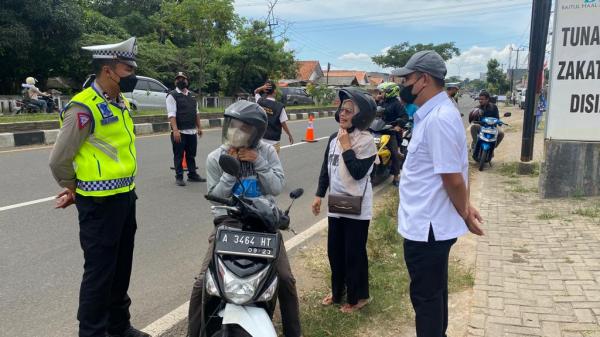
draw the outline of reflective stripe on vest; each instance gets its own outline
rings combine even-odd
[[[72,106],[80,106],[88,111],[93,117],[93,127],[90,134],[83,143],[73,160],[77,181],[76,193],[86,196],[108,196],[131,191],[135,186],[134,181],[137,170],[134,128],[133,121],[128,110],[129,104],[125,98],[121,95],[127,107],[122,109],[106,100],[103,95],[96,90],[93,84],[74,97],[65,108],[65,111]],[[62,114],[60,122],[62,126]]]

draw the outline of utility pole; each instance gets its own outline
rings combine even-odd
[[[521,48],[513,49],[511,47],[511,51],[516,51],[516,62],[514,67],[512,71],[511,78],[511,92],[513,92],[514,88],[514,70],[517,69],[518,71],[519,67],[519,53],[520,51],[524,51],[526,50],[525,48]],[[515,95],[514,95],[515,97],[517,96]],[[515,102],[512,103],[515,104]]]
[[[330,63],[328,62],[327,66],[326,81],[326,87],[328,87],[328,79],[330,68]]]
[[[510,48],[508,64],[508,69],[509,71],[510,69],[510,86],[511,100],[513,105],[515,104],[514,99],[513,85],[514,69],[512,66],[512,54],[513,48],[511,43]],[[509,72],[507,70],[507,75],[508,73]]]
[[[535,123],[536,93],[538,86],[540,72],[543,71],[543,67],[545,56],[545,50],[548,32],[552,1],[542,0],[533,0],[529,50],[529,63],[528,80],[525,105],[521,155],[521,172],[524,173],[532,168],[530,164],[533,158],[533,150],[535,131]]]

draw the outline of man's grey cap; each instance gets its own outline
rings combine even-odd
[[[81,47],[85,50],[91,51],[93,59],[119,60],[118,61],[132,66],[137,67],[136,61],[137,49],[137,42],[135,37],[132,37],[127,40],[118,43],[112,44],[89,46]]]
[[[404,67],[391,72],[391,75],[399,77],[404,77],[414,72],[418,72],[427,73],[436,78],[440,79],[444,79],[447,73],[446,65],[442,57],[437,52],[430,50],[420,51],[412,55]]]

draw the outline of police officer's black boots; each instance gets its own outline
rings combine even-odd
[[[126,330],[119,334],[107,334],[107,337],[150,337],[152,336],[148,334],[137,329],[132,326],[129,326]]]

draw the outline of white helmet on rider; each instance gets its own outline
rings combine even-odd
[[[31,85],[35,85],[38,81],[33,77],[27,77],[25,81],[27,83],[25,84]]]

